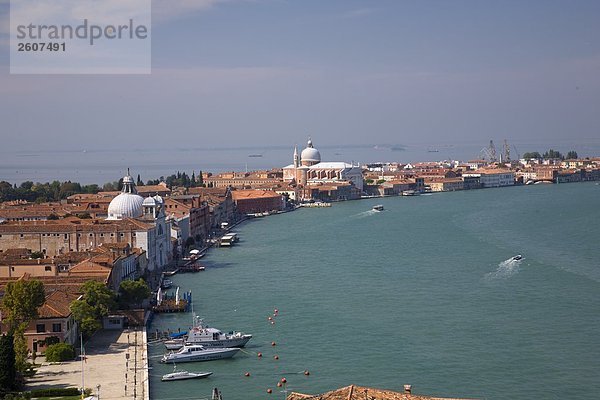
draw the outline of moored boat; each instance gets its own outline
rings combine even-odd
[[[163,355],[161,362],[166,363],[196,362],[207,361],[231,358],[241,349],[239,348],[228,348],[206,347],[199,345],[189,345],[185,344],[178,352],[170,352]]]
[[[197,372],[180,371],[176,371],[176,364],[172,373],[166,374],[162,376],[161,381],[171,381],[191,379],[196,379],[205,378],[213,374],[210,372]]]
[[[252,335],[237,331],[232,331],[225,333],[216,328],[210,327],[204,323],[202,319],[195,317],[195,323],[188,333],[185,337],[171,339],[164,342],[166,348],[170,350],[176,350],[187,344],[198,344],[207,347],[233,347],[240,348],[245,346],[252,337]]]

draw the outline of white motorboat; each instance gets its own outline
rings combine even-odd
[[[161,284],[161,288],[164,289],[172,288],[173,284],[172,280],[168,279],[164,279]]]
[[[252,335],[237,331],[233,331],[225,333],[215,328],[210,327],[204,323],[202,319],[195,317],[195,323],[188,333],[186,337],[170,339],[164,342],[166,348],[170,350],[175,350],[180,348],[186,344],[199,344],[208,347],[244,347],[252,337]]]
[[[384,210],[384,206],[382,205],[376,205],[371,208],[375,211],[382,211]]]
[[[205,378],[213,374],[210,372],[201,372],[195,373],[197,372],[180,371],[176,371],[176,366],[174,366],[173,372],[168,374],[163,375],[161,379],[163,381],[174,381],[179,380],[194,379]]]
[[[512,261],[518,261],[523,259],[522,255],[518,254],[518,255],[512,257],[511,260]]]
[[[162,358],[160,362],[167,363],[196,362],[224,359],[233,357],[241,348],[227,348],[205,347],[201,345],[189,345],[185,344],[179,351],[166,353]]]

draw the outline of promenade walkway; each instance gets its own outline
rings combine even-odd
[[[96,333],[85,345],[86,360],[83,364],[84,374],[84,386],[92,390],[93,395],[99,394],[100,399],[136,399],[145,400],[149,399],[148,388],[147,354],[143,329],[123,330],[103,330]],[[35,362],[42,363],[35,376],[27,381],[27,390],[55,387],[82,387],[82,361],[75,361],[52,364],[46,363],[43,357],[38,357]]]

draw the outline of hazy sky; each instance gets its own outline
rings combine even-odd
[[[147,76],[9,75],[7,0],[0,0],[0,130],[2,151],[39,149],[156,148],[189,143],[190,147],[286,145],[304,141],[309,133],[321,145],[377,143],[445,143],[475,141],[485,145],[490,138],[532,143],[583,142],[600,138],[600,1],[504,1],[475,1],[235,0],[157,0],[153,1],[152,74]]]

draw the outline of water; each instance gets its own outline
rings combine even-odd
[[[272,398],[285,398],[275,384],[285,376],[289,390],[315,394],[351,384],[402,390],[402,384],[411,383],[415,392],[430,395],[494,399],[509,398],[579,399],[596,398],[600,390],[600,264],[600,252],[595,235],[599,218],[600,187],[593,184],[535,185],[531,186],[346,202],[322,209],[305,209],[292,213],[255,220],[237,228],[242,242],[230,249],[213,249],[206,257],[207,271],[172,277],[175,283],[194,292],[196,310],[211,324],[224,330],[239,329],[255,335],[247,347],[233,359],[206,363],[180,364],[180,369],[215,372],[206,380],[162,383],[159,377],[173,368],[152,360],[151,381],[152,399],[207,398],[214,386],[220,388],[226,400],[266,398],[266,389],[273,388]],[[190,326],[190,314],[156,316],[151,329],[164,329]],[[276,307],[279,311],[272,326],[267,319]],[[150,354],[157,357],[164,349],[152,345]],[[374,204],[384,204],[384,212],[369,211]],[[523,261],[509,261],[515,254],[523,254]]]

